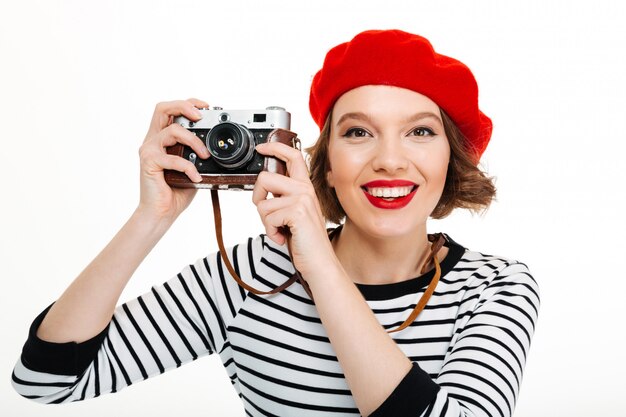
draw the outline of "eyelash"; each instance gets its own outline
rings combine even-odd
[[[419,134],[413,136],[425,137],[423,136],[435,136],[435,134],[433,130],[427,127],[418,127],[410,131],[410,134],[412,134],[418,131],[422,131],[426,133],[427,134],[423,134],[419,135]]]
[[[362,128],[354,127],[356,128],[351,128],[346,131],[342,136],[348,138],[357,138],[364,137],[370,133],[366,130]],[[357,136],[354,134],[357,132],[364,133],[364,134]]]
[[[372,136],[368,131],[362,128],[354,127],[356,128],[351,128],[346,131],[342,136],[348,138],[354,138],[365,137],[368,135]],[[431,129],[427,127],[417,127],[410,131],[409,135],[413,136],[422,137],[435,136],[435,132]],[[419,131],[423,134],[414,134]],[[354,135],[359,131],[360,135]]]

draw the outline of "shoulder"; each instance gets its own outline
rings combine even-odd
[[[469,287],[481,287],[482,297],[489,297],[499,292],[509,293],[516,292],[533,298],[538,305],[540,296],[539,286],[528,265],[522,261],[511,257],[489,254],[466,248],[450,239],[453,245],[462,246],[462,254],[446,278],[453,280],[463,280]]]
[[[226,265],[226,261],[230,262],[234,270],[242,280],[262,291],[268,290],[276,286],[273,280],[282,283],[281,275],[291,277],[294,271],[293,265],[286,245],[278,245],[264,234],[250,237],[236,245],[226,248],[225,253],[215,252],[198,261],[196,265],[202,264],[210,276],[219,276],[222,283],[231,282],[236,283]]]
[[[225,248],[226,253],[222,253],[218,251],[210,253],[201,260],[212,263],[222,260],[224,256],[228,256],[229,259],[236,258],[256,264],[260,263],[263,258],[271,258],[274,256],[289,257],[287,249],[275,244],[264,233],[256,236],[251,236],[246,239],[234,245]]]
[[[245,253],[251,262],[256,266],[264,265],[284,270],[293,274],[293,267],[287,246],[277,244],[268,238],[266,234],[261,234],[255,237],[250,237],[247,241],[232,248],[226,250],[230,253],[237,252],[241,254]]]

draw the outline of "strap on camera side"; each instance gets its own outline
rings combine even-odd
[[[297,270],[294,273],[289,279],[279,286],[269,291],[261,291],[249,285],[241,279],[234,269],[229,259],[223,243],[222,227],[221,212],[217,190],[211,190],[211,196],[213,208],[216,237],[221,257],[228,271],[238,284],[245,289],[257,295],[268,295],[275,294],[282,291],[287,288],[295,282],[299,281],[311,299],[313,300],[312,294],[308,285]]]

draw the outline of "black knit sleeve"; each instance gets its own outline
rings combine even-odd
[[[23,347],[21,358],[22,362],[30,369],[34,371],[50,373],[60,375],[79,375],[84,372],[96,356],[99,349],[108,331],[108,326],[101,332],[89,340],[79,343],[73,342],[61,343],[57,343],[45,341],[37,337],[36,333],[52,305],[51,305],[35,318],[30,328],[28,337]]]
[[[380,417],[393,416],[397,417],[408,416],[419,416],[435,399],[440,388],[417,363],[413,363],[412,368],[380,407],[373,412],[369,417]]]

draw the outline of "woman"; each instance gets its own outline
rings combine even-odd
[[[536,283],[522,263],[465,249],[447,236],[428,236],[426,225],[427,217],[443,218],[455,208],[486,209],[496,192],[491,182],[476,166],[491,136],[491,122],[478,108],[478,92],[472,73],[460,62],[436,53],[425,38],[397,30],[364,32],[331,50],[311,85],[310,110],[322,133],[311,150],[311,176],[299,151],[278,143],[258,145],[257,152],[285,160],[289,176],[262,172],[251,195],[267,233],[226,251],[242,280],[265,291],[279,286],[297,270],[307,283],[298,283],[273,296],[260,296],[243,290],[231,279],[219,253],[201,259],[161,286],[115,309],[120,293],[138,265],[192,200],[195,190],[170,188],[163,179],[164,168],[185,172],[193,182],[201,180],[194,166],[181,158],[166,155],[164,148],[179,142],[191,147],[202,157],[210,156],[202,141],[170,120],[179,114],[196,121],[205,102],[196,99],[158,104],[141,152],[141,196],[138,208],[113,240],[51,307],[36,318],[13,376],[13,385],[22,395],[46,403],[68,402],[115,391],[211,352],[218,352],[249,415],[348,415],[511,416],[514,407],[537,316],[539,300]],[[327,233],[326,220],[342,225]]]

